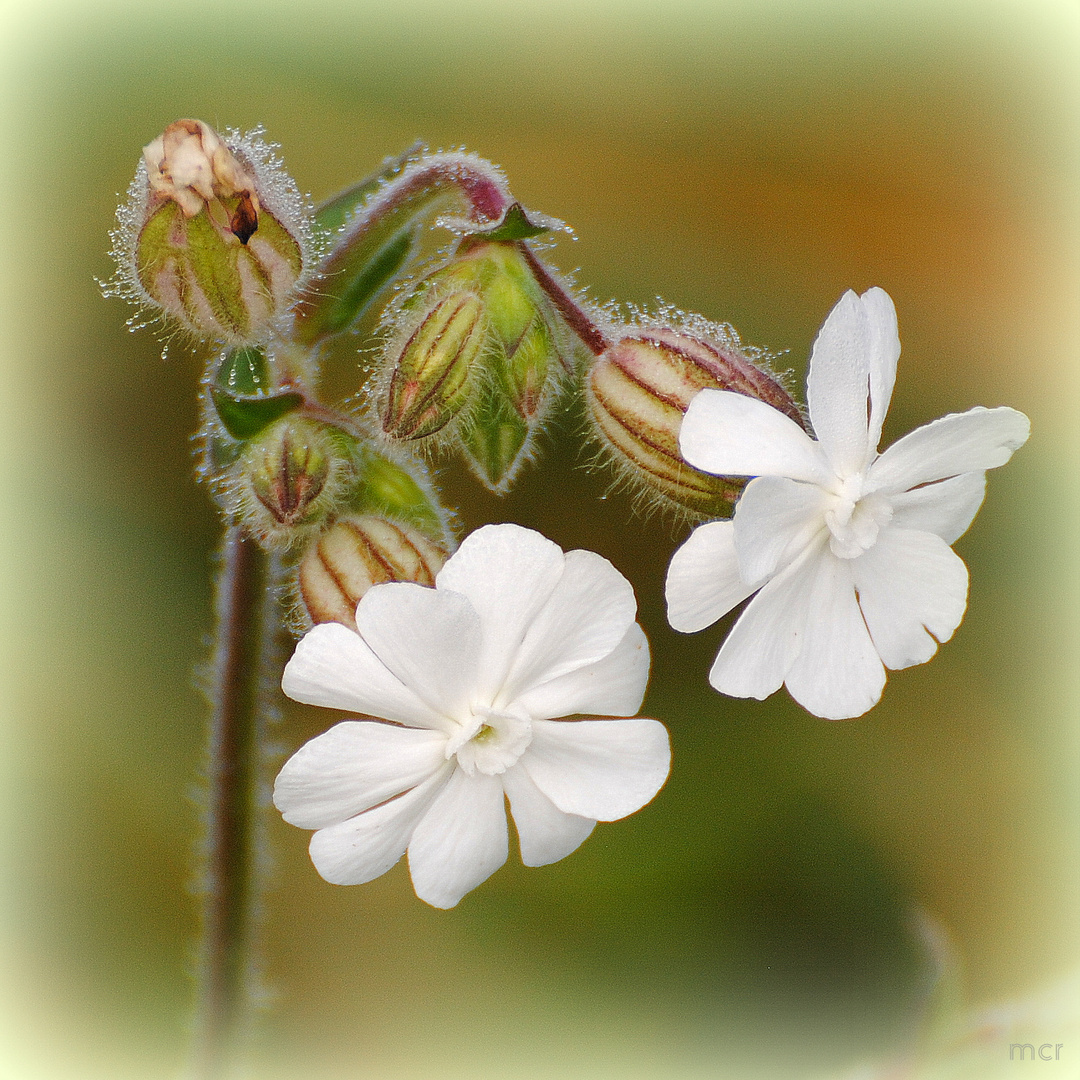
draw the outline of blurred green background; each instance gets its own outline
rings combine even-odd
[[[559,423],[511,498],[492,499],[451,462],[439,482],[467,526],[512,519],[611,558],[634,582],[656,660],[645,712],[669,723],[676,757],[669,785],[639,816],[602,828],[567,861],[535,871],[511,863],[449,913],[431,910],[413,897],[404,865],[367,887],[329,887],[306,860],[306,834],[274,821],[265,967],[272,998],[253,1074],[259,1080],[806,1078],[832,1074],[892,1052],[912,1035],[930,966],[911,914],[927,911],[950,936],[970,1002],[995,1002],[1049,984],[1077,966],[1077,382],[1080,333],[1080,10],[1074,3],[810,0],[526,0],[120,3],[0,3],[3,453],[1,806],[4,874],[0,1078],[150,1080],[175,1076],[185,1049],[194,904],[189,888],[204,710],[192,673],[206,657],[215,517],[190,476],[198,363],[186,351],[125,330],[125,306],[100,297],[113,212],[144,144],[180,115],[245,129],[263,123],[302,189],[322,199],[419,138],[434,148],[465,146],[503,165],[520,200],[577,228],[551,255],[599,300],[665,301],[734,324],[746,341],[781,352],[800,382],[815,330],[845,288],[886,287],[898,305],[904,351],[885,441],[946,412],[1009,403],[1032,416],[1032,442],[991,481],[986,507],[958,546],[973,575],[968,619],[931,665],[892,675],[881,706],[850,724],[816,720],[779,693],[766,704],[720,699],[704,680],[726,624],[688,638],[667,629],[660,599],[666,561],[683,531],[658,516],[645,521],[586,464],[573,416]],[[333,717],[295,708],[276,733],[290,753]],[[356,389],[355,356],[342,355],[334,385]]]

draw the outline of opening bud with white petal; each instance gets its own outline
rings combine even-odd
[[[730,390],[761,400],[803,425],[799,408],[777,377],[756,364],[730,328],[703,324],[689,332],[664,327],[627,328],[620,338],[597,358],[586,379],[587,410],[595,433],[622,474],[687,511],[707,517],[727,517],[746,480],[739,478],[710,475],[686,463],[680,451],[678,437],[684,414],[695,395],[705,388]]]
[[[263,340],[276,319],[293,304],[312,255],[311,217],[292,180],[286,175],[266,144],[254,137],[230,133],[224,138],[201,120],[183,119],[172,124],[147,146],[129,193],[129,203],[118,211],[120,227],[114,234],[114,253],[119,265],[119,292],[128,298],[157,308],[199,337],[243,345]]]
[[[435,576],[449,555],[445,547],[414,527],[393,522],[382,516],[359,515],[342,517],[326,528],[311,542],[298,567],[297,593],[311,624],[338,622],[356,630],[355,613],[359,600],[374,584],[408,581],[427,586],[434,586]]]

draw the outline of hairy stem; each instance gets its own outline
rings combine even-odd
[[[610,343],[586,311],[536,257],[526,244],[522,243],[519,247],[536,280],[566,322],[585,345],[597,357],[608,348]]]
[[[237,526],[226,529],[220,560],[216,610],[216,631],[207,770],[207,827],[205,843],[204,884],[192,1080],[225,1080],[251,1027],[255,980],[254,949],[258,905],[262,747],[267,716],[274,709],[267,674],[275,652],[276,604],[271,587],[273,573],[269,557]]]
[[[294,310],[293,336],[301,343],[310,347],[345,332],[414,257],[421,223],[449,205],[465,210],[464,222],[481,229],[498,223],[513,201],[503,176],[488,163],[466,154],[428,154],[385,181],[358,203],[335,238],[333,248],[322,261]],[[338,198],[348,203],[353,197],[348,191]]]

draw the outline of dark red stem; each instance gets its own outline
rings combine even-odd
[[[526,244],[522,243],[518,245],[535,278],[566,322],[593,354],[598,356],[608,348],[610,343],[584,310],[536,257]]]
[[[199,961],[195,1043],[191,1074],[194,1080],[225,1080],[232,1071],[251,1026],[254,942],[258,892],[259,815],[263,732],[267,716],[273,709],[266,672],[274,649],[276,608],[271,590],[269,558],[238,526],[227,527],[221,552],[216,607],[216,635],[207,770],[207,804],[201,946]]]

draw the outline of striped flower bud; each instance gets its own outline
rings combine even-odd
[[[430,587],[447,557],[446,549],[413,527],[396,524],[380,516],[366,515],[341,518],[327,528],[310,544],[299,565],[297,594],[312,623],[339,622],[356,629],[355,612],[359,600],[372,585],[405,580]]]
[[[426,277],[390,314],[399,324],[385,354],[387,373],[382,419],[383,430],[395,439],[411,440],[434,436],[456,443],[479,478],[494,491],[504,491],[525,458],[532,435],[553,400],[561,372],[571,365],[560,319],[536,279],[520,240],[466,239],[451,260]]]
[[[118,293],[158,308],[197,336],[242,345],[264,340],[271,323],[292,304],[311,254],[311,222],[293,182],[283,172],[264,143],[230,134],[228,141],[200,120],[177,120],[146,147],[126,206],[117,211],[121,226],[114,234],[114,254],[120,266]]]
[[[689,466],[681,456],[678,439],[680,425],[691,399],[702,389],[713,388],[733,391],[761,399],[802,424],[798,407],[776,377],[756,366],[741,350],[736,339],[718,334],[710,339],[666,328],[633,329],[598,357],[587,379],[586,393],[589,413],[594,429],[614,460],[630,475],[673,502],[696,514],[712,517],[727,517],[744,483],[743,479],[712,476]]]
[[[487,333],[487,321],[482,301],[472,292],[456,291],[434,303],[423,315],[401,349],[392,373],[383,419],[383,430],[394,438],[409,440],[435,434],[455,418],[465,404],[477,360],[484,347]]]
[[[248,443],[232,472],[231,485],[239,494],[237,509],[249,531],[267,547],[289,547],[320,524],[335,506],[350,475],[348,452],[332,430],[317,422],[291,414],[272,424]]]

